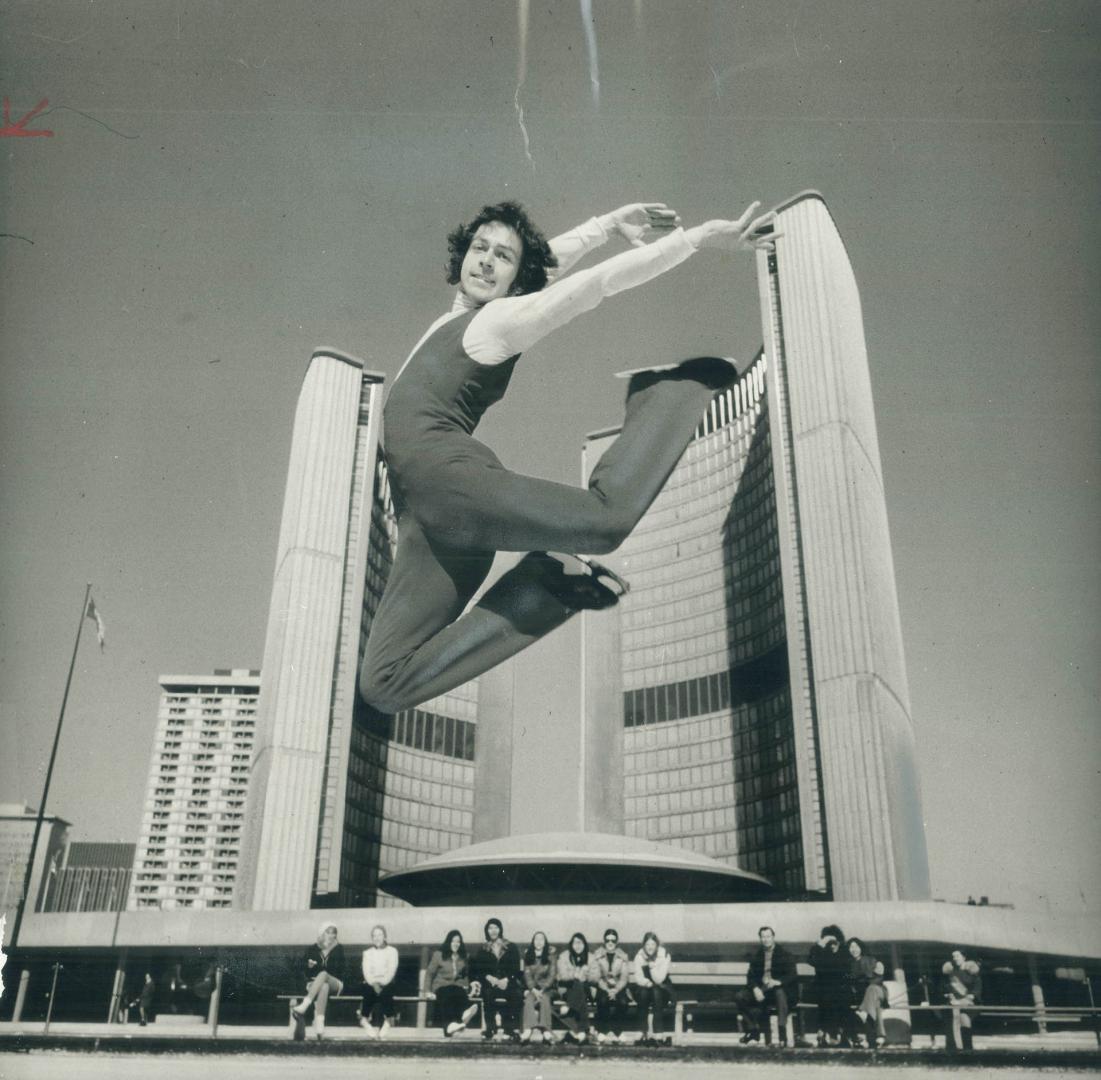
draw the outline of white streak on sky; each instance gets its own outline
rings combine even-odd
[[[518,0],[518,29],[519,51],[517,71],[517,84],[514,96],[514,106],[516,110],[519,126],[522,132],[525,154],[534,174],[535,164],[530,151],[530,143],[528,133],[524,123],[523,109],[520,100],[520,93],[526,78],[526,62],[528,27],[529,0]]]
[[[584,26],[590,69],[590,80],[592,85],[594,105],[599,109],[600,99],[600,87],[596,37],[591,0],[580,0],[581,13]]]

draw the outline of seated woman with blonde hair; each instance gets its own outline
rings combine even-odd
[[[329,996],[338,996],[343,992],[345,963],[343,947],[338,943],[337,927],[329,921],[320,925],[316,943],[307,949],[304,959],[305,975],[307,980],[305,997],[300,1004],[291,1009],[291,1015],[295,1025],[293,1037],[296,1041],[303,1040],[305,1032],[305,1017],[311,1005],[315,1007],[314,1029],[317,1040],[321,1040],[325,1030],[325,1013]]]
[[[363,991],[363,1003],[360,1023],[371,1038],[383,1039],[389,1027],[389,1017],[393,1015],[393,984],[397,971],[399,958],[396,948],[388,944],[386,930],[382,925],[377,925],[371,930],[372,946],[364,950],[362,955]]]

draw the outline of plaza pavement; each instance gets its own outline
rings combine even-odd
[[[328,1028],[324,1041],[292,1042],[286,1026],[220,1025],[215,1038],[207,1024],[154,1023],[144,1028],[136,1024],[51,1023],[48,1034],[40,1021],[0,1024],[0,1059],[36,1069],[28,1060],[64,1056],[77,1064],[66,1076],[130,1076],[127,1071],[101,1073],[93,1062],[135,1060],[154,1062],[157,1075],[199,1076],[190,1063],[233,1056],[233,1077],[245,1076],[243,1061],[254,1059],[266,1061],[274,1072],[264,1071],[264,1080],[277,1080],[286,1066],[301,1069],[307,1060],[364,1065],[372,1061],[371,1075],[378,1077],[421,1076],[434,1075],[437,1065],[455,1077],[528,1077],[549,1080],[567,1066],[597,1077],[629,1076],[633,1067],[658,1075],[674,1066],[677,1074],[717,1068],[716,1077],[736,1064],[741,1077],[746,1069],[778,1075],[782,1069],[810,1077],[825,1068],[833,1079],[855,1070],[864,1078],[888,1071],[895,1078],[916,1070],[922,1074],[985,1075],[994,1068],[1008,1080],[1016,1070],[1054,1070],[1058,1073],[1101,1072],[1101,1048],[1091,1032],[977,1036],[974,1053],[949,1057],[940,1038],[933,1047],[928,1036],[918,1037],[914,1045],[867,1051],[743,1047],[731,1033],[692,1033],[670,1048],[641,1048],[629,1045],[543,1046],[484,1042],[475,1030],[445,1041],[438,1031],[395,1027],[384,1042],[369,1040],[360,1028],[342,1025]],[[17,1080],[22,1073],[0,1070],[0,1080]]]

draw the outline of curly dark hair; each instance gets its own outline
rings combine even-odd
[[[474,235],[481,226],[493,222],[498,222],[511,228],[519,235],[522,245],[522,254],[515,281],[510,291],[515,296],[539,291],[546,285],[548,272],[558,265],[545,236],[534,224],[522,206],[514,201],[504,201],[494,205],[486,205],[470,222],[460,225],[447,236],[449,259],[447,266],[447,282],[453,285],[459,283],[462,264]]]

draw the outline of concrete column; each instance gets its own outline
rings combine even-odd
[[[212,1036],[216,1038],[217,1032],[223,971],[220,965],[215,968],[215,978],[209,1004],[207,1022],[211,1028]]]
[[[13,1011],[12,1022],[16,1023],[20,1022],[25,1003],[26,995],[30,977],[30,972],[27,968],[20,972],[20,979]]]
[[[1047,1027],[1044,1018],[1046,1010],[1043,989],[1039,981],[1037,961],[1035,955],[1030,955],[1028,961],[1028,967],[1031,985],[1033,1002],[1039,1019],[1037,1030],[1042,1034],[1046,1033]]]
[[[906,988],[907,982],[905,972],[902,966],[901,951],[897,944],[890,945],[890,955],[893,980],[900,985],[904,991]]]
[[[510,836],[511,821],[515,664],[510,659],[480,677],[478,683],[478,717],[475,742],[475,783],[472,843]]]
[[[891,984],[888,1005],[888,1009],[897,1014],[889,1017],[904,1026],[905,1031],[895,1032],[888,1031],[889,1038],[896,1043],[904,1041],[912,1044],[912,1018],[909,1008],[909,1001],[906,974],[902,964],[901,950],[897,944],[892,943],[890,947]]]
[[[128,950],[123,949],[120,953],[114,976],[107,1020],[109,1024],[117,1023],[118,1013],[121,1007],[125,984],[125,978]]]
[[[580,785],[576,828],[584,832],[598,832],[620,835],[624,833],[623,680],[623,662],[621,650],[621,614],[618,606],[602,611],[586,611],[579,616],[580,632],[579,680],[581,709],[577,769]],[[618,428],[588,435],[582,451],[581,484],[587,486],[591,471],[618,435]],[[599,561],[613,571],[627,577],[623,554],[600,555]]]
[[[60,971],[62,966],[58,961],[53,966],[53,973],[43,1034],[49,1033],[56,994],[56,990]]]
[[[420,962],[418,976],[418,999],[416,1013],[416,1029],[424,1030],[427,1023],[427,1002],[423,1000],[429,989],[426,980],[427,968],[431,953],[429,947],[425,946],[420,949]]]
[[[583,831],[622,834],[624,830],[624,777],[622,664],[619,608],[615,607],[602,611],[584,612],[581,617],[582,728],[580,746],[582,757],[580,773],[583,785],[580,826]],[[622,571],[622,560],[612,556],[600,559],[616,572]]]

